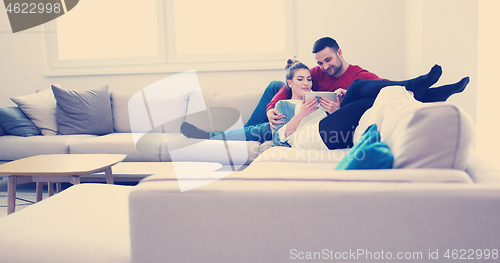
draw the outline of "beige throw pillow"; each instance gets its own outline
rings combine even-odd
[[[11,100],[19,106],[19,107],[30,119],[41,132],[44,135],[56,135],[58,132],[57,128],[56,115],[56,107],[57,103],[51,88],[49,88],[39,92],[28,95],[11,98]]]

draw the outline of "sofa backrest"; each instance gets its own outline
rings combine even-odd
[[[259,90],[243,91],[215,91],[209,90],[207,91],[202,91],[203,98],[206,106],[211,108],[212,115],[222,114],[225,112],[229,112],[233,115],[241,116],[242,122],[245,123],[249,119],[259,100],[263,91]],[[124,91],[112,91],[110,94],[112,106],[114,132],[131,132],[129,113],[129,105],[130,99],[138,92]],[[212,126],[214,130],[224,130],[228,128],[218,122],[214,122],[211,126],[207,118],[200,119],[187,116],[186,121],[190,122],[202,129],[210,130]],[[185,119],[181,118],[172,121],[167,124],[165,128],[167,132],[179,132],[179,127]],[[178,96],[180,94],[172,94],[170,98],[165,98],[165,103],[172,105],[175,100],[184,100],[184,97]],[[189,97],[188,102],[183,111],[189,111]],[[153,130],[161,132],[159,128]],[[179,103],[180,107],[185,104]],[[143,117],[147,119],[148,115]],[[219,116],[223,118],[224,116]]]
[[[175,133],[180,131],[179,128],[182,123],[183,119],[176,119],[169,121],[166,123],[160,123],[164,126],[159,128],[159,125],[151,125],[150,116],[155,121],[154,113],[164,114],[163,110],[159,112],[154,110],[151,105],[163,105],[164,111],[169,111],[176,112],[176,115],[183,115],[178,112],[185,112],[188,94],[172,93],[171,95],[162,97],[153,97],[148,100],[148,108],[146,108],[145,102],[140,92],[118,91],[112,91],[110,95],[112,107],[114,132],[127,133],[132,132],[130,114],[129,110],[133,110],[134,125],[134,132],[139,132],[143,133],[152,132],[162,132],[162,128],[166,133]],[[151,126],[158,126],[152,130]]]
[[[472,120],[468,114],[456,105],[444,102],[424,103],[418,101],[401,86],[391,86],[383,89],[377,97],[374,104],[361,118],[354,136],[354,142],[356,142],[369,125],[376,123],[380,132],[381,140],[389,146],[394,156],[393,168],[424,168],[465,169],[474,136],[474,126]]]
[[[211,125],[208,118],[196,118],[196,116],[187,116],[186,121],[191,123],[202,129],[207,130],[221,131],[228,129],[227,125],[228,123],[221,120],[237,117],[240,116],[243,124],[247,122],[262,96],[263,90],[233,91],[224,91],[202,90],[203,96],[206,106],[210,108],[212,123]],[[189,109],[189,103],[188,105],[188,111]]]

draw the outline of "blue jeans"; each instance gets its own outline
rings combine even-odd
[[[281,81],[275,81],[270,82],[270,83],[265,90],[259,102],[248,121],[244,126],[245,127],[256,125],[268,122],[268,119],[266,114],[267,110],[267,106],[271,101],[272,99],[277,93],[284,85],[285,83]]]
[[[211,132],[210,140],[224,140],[247,141],[254,141],[263,142],[272,140],[272,133],[269,122],[265,122],[260,124],[249,126],[243,128],[230,131],[218,132]]]
[[[255,141],[262,142],[272,140],[272,134],[266,113],[268,104],[276,94],[283,86],[284,82],[275,80],[270,83],[265,90],[257,106],[249,119],[242,129],[232,130],[234,131],[216,132],[211,132],[210,136],[212,140],[226,140],[249,141]]]

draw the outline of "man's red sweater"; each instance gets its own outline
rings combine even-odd
[[[322,70],[319,66],[315,66],[310,70],[313,84],[312,89],[314,91],[328,91],[332,92],[340,88],[347,90],[349,86],[355,79],[372,80],[386,80],[380,78],[375,74],[363,69],[356,65],[349,65],[349,66],[345,73],[341,77],[337,78],[330,76]],[[290,99],[292,95],[284,85],[273,98],[267,106],[267,110],[272,109],[279,100]]]

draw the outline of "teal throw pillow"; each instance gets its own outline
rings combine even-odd
[[[42,133],[38,129],[33,123],[23,112],[19,107],[8,107],[4,108],[0,108],[0,124],[5,130],[8,134],[13,135],[26,137],[30,136],[39,135]]]
[[[352,147],[348,154],[337,164],[334,170],[370,169],[391,169],[394,157],[386,143],[380,141],[380,134],[377,129],[377,125],[373,124],[367,128],[356,144]]]

